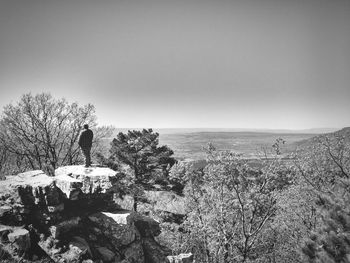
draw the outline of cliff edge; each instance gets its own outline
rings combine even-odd
[[[160,234],[159,223],[151,218],[144,216],[133,211],[123,210],[112,199],[117,185],[116,172],[108,168],[99,167],[85,168],[81,166],[67,166],[56,169],[54,177],[50,177],[40,170],[23,173],[13,176],[7,176],[6,180],[0,181],[0,254],[1,260],[17,260],[25,258],[29,261],[48,260],[54,262],[81,262],[160,263],[172,261],[167,256],[171,254],[169,250],[155,242],[154,237]]]

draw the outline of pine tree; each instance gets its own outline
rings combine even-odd
[[[134,206],[135,212],[137,209],[137,205],[139,193],[143,188],[151,185],[160,175],[162,179],[166,180],[170,169],[176,162],[172,156],[173,152],[168,146],[158,146],[159,142],[159,134],[152,131],[152,129],[144,129],[141,131],[133,130],[129,130],[128,133],[124,133],[120,132],[111,144],[110,154],[111,154],[109,159],[113,162],[129,166],[133,171],[134,175],[133,182],[136,187],[134,193],[133,193],[135,201]]]

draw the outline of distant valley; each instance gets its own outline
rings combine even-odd
[[[272,150],[272,146],[278,138],[282,138],[286,142],[282,147],[282,153],[289,153],[293,151],[297,148],[298,142],[309,139],[315,136],[317,134],[305,133],[273,133],[251,132],[194,132],[190,133],[176,133],[160,134],[160,145],[168,145],[172,150],[173,148],[176,157],[181,160],[199,160],[205,158],[205,152],[203,149],[208,143],[212,143],[217,150],[232,150],[244,154],[245,157],[254,158],[260,153],[265,150],[270,151]]]
[[[159,133],[160,145],[168,145],[174,152],[175,157],[180,160],[198,160],[205,159],[205,152],[204,148],[210,143],[218,150],[231,150],[242,154],[247,158],[255,158],[265,150],[272,153],[272,146],[278,138],[282,138],[285,142],[281,149],[283,154],[286,155],[296,150],[302,143],[307,141],[311,138],[324,133],[332,132],[337,129],[328,128],[301,130],[287,130],[237,129],[213,129],[198,128],[194,129],[153,129]],[[121,129],[116,129],[115,137],[120,132],[126,133],[129,130],[140,130],[143,128],[125,128]]]

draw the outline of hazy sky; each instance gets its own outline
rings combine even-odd
[[[114,124],[118,127],[144,127],[163,128],[176,127],[272,128],[298,129],[320,127],[339,127],[350,126],[350,0],[242,0],[212,1],[196,0],[118,0],[113,1],[67,0],[0,0],[0,107],[18,100],[23,93],[49,92],[56,98],[66,97],[69,102],[77,101],[81,104],[91,103],[95,105],[99,124]]]

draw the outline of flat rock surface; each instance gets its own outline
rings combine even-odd
[[[11,192],[13,189],[17,189],[19,187],[27,186],[32,186],[33,188],[38,187],[44,187],[50,185],[53,181],[53,177],[50,177],[46,175],[43,171],[39,170],[34,170],[36,171],[33,171],[21,173],[17,175],[6,176],[6,179],[0,182],[0,189],[1,195]]]
[[[82,165],[66,166],[56,169],[55,174],[56,185],[66,194],[67,198],[70,198],[71,195],[78,190],[86,194],[97,193],[105,193],[116,183],[115,178],[116,172],[109,168],[103,167],[90,167],[86,168]]]
[[[17,247],[20,252],[26,251],[31,248],[31,243],[29,231],[25,229],[17,228],[18,229],[14,229],[14,231],[8,234],[8,239],[11,243],[15,243]]]
[[[82,165],[74,165],[70,166],[66,166],[60,167],[55,170],[55,177],[57,177],[63,175],[69,175],[73,178],[78,179],[82,176],[87,177],[94,177],[98,176],[107,177],[114,177],[116,173],[116,172],[109,168],[105,167],[96,167],[92,166],[87,168]]]
[[[5,180],[0,181],[0,222],[7,224],[21,225],[26,219],[31,217],[30,212],[36,210],[41,210],[42,218],[35,217],[40,221],[45,220],[55,220],[56,216],[49,216],[46,211],[56,214],[61,213],[64,209],[64,201],[68,198],[72,200],[76,200],[80,198],[81,194],[103,194],[108,192],[118,182],[115,176],[116,172],[108,168],[102,167],[94,167],[86,168],[81,165],[78,166],[66,166],[58,168],[55,176],[49,176],[40,170],[31,171],[15,175],[7,176]]]
[[[116,213],[102,212],[102,214],[112,219],[118,224],[124,224],[124,225],[132,222],[131,217],[132,219],[132,213],[128,212],[122,213]]]
[[[30,186],[34,188],[39,187],[44,187],[50,185],[53,181],[66,183],[70,185],[75,183],[79,185],[81,184],[81,187],[86,190],[95,190],[89,188],[100,188],[103,190],[107,190],[112,184],[113,179],[115,176],[116,172],[109,168],[103,167],[92,167],[86,168],[81,165],[77,165],[73,166],[66,166],[56,169],[54,178],[45,174],[42,170],[38,170],[21,173],[16,175],[6,176],[5,180],[0,181],[0,194],[3,195],[9,193],[14,189],[21,187]],[[60,184],[57,185],[60,187]]]
[[[52,206],[58,205],[61,201],[59,189],[54,186],[54,178],[46,175],[42,170],[36,170],[11,176],[7,176],[5,180],[0,181],[0,217],[14,215],[29,213],[29,209],[38,204],[44,204]],[[11,221],[9,217],[7,221]],[[19,217],[17,218],[21,221]]]

